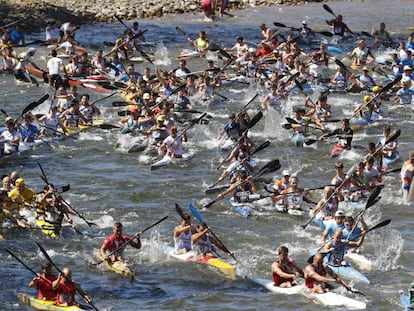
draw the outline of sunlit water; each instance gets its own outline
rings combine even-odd
[[[84,235],[78,235],[69,227],[65,228],[63,238],[51,241],[36,231],[7,231],[0,248],[10,247],[30,266],[37,270],[45,260],[33,241],[40,241],[57,264],[73,268],[75,278],[92,297],[100,310],[258,310],[318,310],[322,308],[301,295],[288,297],[270,294],[242,277],[255,276],[270,278],[270,265],[275,258],[277,246],[283,244],[289,247],[291,256],[301,265],[305,267],[310,248],[318,247],[320,230],[310,225],[305,231],[299,226],[308,220],[269,211],[250,219],[244,219],[231,210],[225,199],[202,213],[202,217],[236,255],[239,278],[232,280],[200,265],[177,262],[167,258],[167,246],[172,245],[172,229],[180,221],[173,204],[178,202],[185,210],[190,200],[200,206],[212,199],[204,195],[205,188],[215,182],[219,173],[215,168],[225,155],[217,150],[216,134],[222,127],[229,111],[237,111],[259,90],[259,99],[265,97],[261,88],[253,83],[249,86],[236,83],[219,91],[231,100],[226,102],[218,100],[206,106],[196,102],[195,109],[208,111],[213,117],[209,125],[196,126],[189,131],[190,142],[186,147],[195,155],[180,166],[172,166],[152,172],[140,158],[140,154],[127,154],[121,147],[127,143],[116,130],[106,131],[95,129],[58,144],[42,145],[28,154],[1,163],[2,174],[18,169],[30,186],[39,192],[43,186],[37,161],[42,164],[50,181],[56,184],[71,183],[71,190],[63,196],[98,227],[88,227],[82,220],[75,218],[76,226]],[[357,288],[366,294],[367,310],[399,310],[398,290],[407,286],[413,277],[412,257],[414,246],[411,227],[412,208],[403,203],[399,194],[399,174],[385,176],[386,186],[382,193],[382,200],[367,211],[367,221],[370,226],[386,218],[393,218],[388,227],[369,233],[363,247],[365,254],[375,262],[375,269],[367,275],[373,285],[357,284]],[[332,18],[318,3],[303,7],[287,7],[253,8],[235,13],[236,18],[226,18],[215,23],[205,23],[200,15],[167,16],[160,20],[140,21],[142,28],[147,28],[146,39],[160,44],[146,50],[155,52],[156,62],[161,68],[177,66],[175,56],[188,47],[186,38],[175,31],[177,25],[194,39],[200,29],[205,29],[212,41],[231,47],[237,35],[244,35],[248,41],[257,42],[261,39],[258,25],[263,21],[269,25],[276,21],[296,26],[305,18],[314,29],[326,30],[325,19]],[[290,140],[291,133],[281,128],[284,118],[277,114],[268,112],[249,134],[260,144],[269,138],[272,145],[255,156],[259,168],[275,157],[281,160],[282,168],[298,174],[301,186],[314,187],[325,184],[334,176],[334,160],[330,158],[331,143],[320,143],[307,148],[295,148]],[[389,30],[404,37],[413,17],[412,1],[371,1],[330,3],[335,13],[344,15],[349,27],[355,31],[368,31],[379,24],[378,15],[383,16]],[[136,281],[132,284],[122,277],[105,271],[103,267],[90,264],[95,261],[94,252],[110,232],[113,221],[123,221],[126,234],[133,234],[166,215],[170,217],[152,231],[143,233],[143,250],[127,249],[128,261],[136,271]],[[0,310],[30,310],[16,301],[18,291],[36,293],[26,287],[32,275],[2,250]],[[16,84],[12,76],[2,75],[0,81],[1,107],[11,115],[17,115],[29,103],[52,91],[44,84],[38,88],[24,84]],[[78,40],[95,49],[101,47],[104,40],[113,40],[124,30],[121,24],[103,24],[80,28]],[[389,123],[395,128],[401,128],[400,151],[403,159],[413,147],[412,133],[413,129],[412,113],[396,112],[390,115]],[[357,133],[354,139],[357,148],[343,158],[346,170],[362,158],[367,141],[376,141],[382,129],[380,124]],[[349,115],[353,104],[360,96],[331,95],[329,99],[336,117]],[[111,102],[122,99],[115,96],[98,104],[108,123],[116,124],[118,108],[112,107]],[[286,104],[286,112],[304,99],[303,94],[292,94]],[[194,71],[204,67],[206,61],[188,61],[188,67]],[[258,100],[248,107],[251,115],[259,108]],[[50,102],[38,107],[37,112],[47,112]],[[101,98],[103,94],[91,93],[92,101]],[[322,193],[313,191],[313,198],[318,201]],[[38,55],[45,55],[47,51],[40,49]],[[37,64],[46,68],[40,59]]]

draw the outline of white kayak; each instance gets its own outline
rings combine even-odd
[[[355,265],[360,269],[368,272],[372,271],[373,267],[373,262],[362,254],[354,253],[347,252],[345,255],[345,259],[347,260],[351,260],[354,264]]]
[[[344,296],[333,292],[329,292],[321,294],[312,293],[306,289],[303,293],[305,296],[313,300],[314,302],[322,304],[326,306],[330,306],[343,307],[355,310],[359,310],[366,309],[366,303],[361,301]]]
[[[289,288],[284,288],[277,286],[275,286],[273,280],[253,277],[249,277],[248,279],[264,287],[270,291],[274,293],[282,294],[287,295],[299,294],[306,290],[304,284],[297,285]]]
[[[150,171],[163,167],[170,165],[172,163],[177,163],[188,160],[189,159],[192,157],[192,154],[186,153],[188,154],[183,154],[182,158],[177,158],[171,157],[167,155],[165,156],[160,160],[152,164],[150,168],[152,170]]]
[[[281,213],[285,213],[296,216],[300,216],[304,215],[305,211],[304,211],[300,209],[286,209],[284,205],[282,204],[275,204],[275,209],[276,211]]]

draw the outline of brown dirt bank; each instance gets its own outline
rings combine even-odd
[[[113,16],[115,13],[126,20],[133,19],[159,17],[165,14],[177,14],[188,12],[200,11],[200,1],[188,0],[172,1],[136,0],[132,1],[124,0],[103,0],[99,1],[87,0],[82,1],[74,0],[0,0],[0,26],[5,25],[16,20],[22,19],[21,23],[27,33],[43,30],[49,20],[55,20],[59,25],[72,19],[79,24],[88,24],[96,22],[106,22],[113,21]],[[309,2],[324,2],[321,0],[255,0],[255,6],[269,6],[278,4],[293,5],[303,5]],[[249,7],[250,0],[229,0],[229,6],[230,10],[241,9]]]

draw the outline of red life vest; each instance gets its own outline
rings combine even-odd
[[[311,289],[313,288],[315,284],[315,280],[314,279],[310,277],[306,277],[305,280],[305,284],[307,288]],[[313,268],[314,266],[314,271],[320,275],[324,277],[326,277],[327,273],[325,268],[322,265],[319,269],[319,270],[312,264]]]
[[[73,281],[66,282],[62,279],[59,284],[59,286],[57,296],[57,300],[56,304],[59,305],[65,305],[67,304],[69,306],[74,305],[76,304],[75,295],[76,292],[75,287],[76,282],[72,280]]]
[[[42,274],[40,279],[37,282],[38,293],[38,297],[39,299],[50,300],[54,300],[56,297],[56,290],[52,289],[52,282],[56,280],[57,278],[58,277],[52,275],[48,277],[43,274]],[[45,280],[43,279],[46,279],[50,281],[50,283]]]
[[[288,273],[292,273],[293,269],[293,264],[291,260],[289,259],[288,258],[287,264],[282,264],[282,262],[280,260],[277,262],[278,266],[283,272]],[[284,278],[280,276],[275,273],[273,273],[273,277],[274,285],[277,286],[281,285],[281,284],[289,281],[292,282],[293,280],[293,278]]]

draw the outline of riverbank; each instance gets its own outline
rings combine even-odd
[[[81,1],[73,0],[0,0],[0,19],[4,25],[17,20],[21,20],[25,33],[35,32],[44,29],[48,21],[54,20],[59,25],[70,20],[74,20],[78,24],[89,24],[99,22],[112,22],[115,14],[126,20],[160,17],[166,14],[175,14],[197,12],[201,11],[199,1],[190,0],[172,1],[153,1],[147,0],[136,2],[125,0],[101,0],[97,6],[96,1],[88,0]],[[236,10],[243,9],[254,6],[268,6],[280,4],[286,5],[301,6],[311,2],[324,2],[320,0],[311,0],[307,1],[299,0],[229,0],[228,8],[230,12]]]

